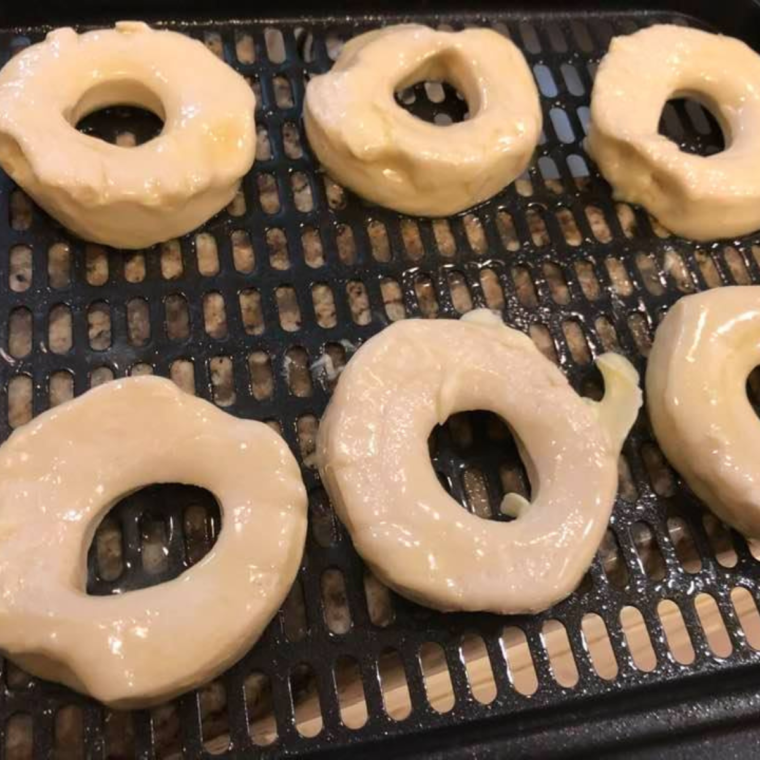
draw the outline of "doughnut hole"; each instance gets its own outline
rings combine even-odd
[[[441,126],[447,126],[464,121],[469,117],[469,107],[463,95],[452,85],[444,81],[422,81],[401,90],[397,90],[395,94],[396,102],[403,108],[417,118]]]
[[[659,133],[679,145],[680,149],[685,152],[706,157],[724,151],[729,141],[713,111],[705,104],[693,98],[675,97],[665,103],[659,125]]]
[[[69,114],[63,114],[77,130],[91,137],[123,147],[133,147],[146,143],[158,136],[163,131],[165,116],[164,107],[157,95],[140,82],[104,83],[87,91]]]
[[[161,484],[144,487],[126,496],[115,504],[102,519],[96,530],[88,552],[87,567],[87,593],[96,596],[126,592],[159,584],[174,579],[205,556],[215,543],[221,528],[221,512],[217,501],[209,491],[199,487],[176,484]]]
[[[450,63],[445,55],[440,55],[431,60],[410,78],[410,82],[398,87],[395,92],[395,99],[398,105],[419,119],[441,126],[448,126],[455,123],[459,123],[469,118],[470,107],[465,96],[453,81],[449,81],[447,73],[450,69]]]
[[[760,367],[755,367],[749,375],[747,379],[746,386],[747,395],[751,405],[758,417],[760,417]]]
[[[500,521],[509,521],[515,518],[509,508],[502,510],[503,496],[512,493],[531,501],[531,486],[526,468],[509,427],[498,415],[484,411],[453,414],[445,423],[434,428],[428,440],[432,465],[443,488],[468,511],[482,518]]]

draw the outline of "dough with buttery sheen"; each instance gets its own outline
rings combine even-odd
[[[736,39],[680,26],[656,25],[627,36],[615,37],[597,72],[592,93],[590,130],[587,142],[588,151],[614,189],[616,198],[643,205],[665,226],[679,235],[697,240],[740,236],[760,227],[760,55]],[[666,101],[676,98],[689,98],[702,102],[718,120],[725,138],[726,150],[707,157],[686,153],[657,130]]]
[[[85,240],[133,250],[188,233],[225,207],[234,197],[241,177],[252,167],[255,154],[254,94],[242,76],[214,56],[201,42],[172,31],[154,30],[140,22],[118,22],[115,27],[78,34],[71,27],[52,30],[43,42],[33,45],[14,57],[0,72],[0,166],[48,213]],[[111,105],[140,106],[164,119],[163,131],[156,138],[136,147],[116,146],[77,131],[76,124],[88,114]]]
[[[760,286],[735,286],[719,288],[682,298],[670,310],[658,328],[648,362],[646,381],[648,411],[658,442],[669,461],[681,474],[695,493],[723,520],[748,536],[760,539],[760,422],[747,396],[746,385],[749,374],[760,362]]]
[[[617,465],[620,449],[641,404],[638,376],[628,360],[611,353],[597,359],[605,381],[605,395],[600,404],[578,396],[557,367],[545,358],[526,335],[506,326],[491,312],[479,309],[458,320],[412,320],[395,323],[361,347],[343,371],[318,433],[318,462],[324,484],[357,549],[380,579],[410,599],[443,610],[485,610],[501,613],[533,612],[545,609],[573,592],[588,569],[608,524],[617,489]],[[507,495],[501,510],[518,516],[512,523],[488,521],[466,511],[441,486],[430,462],[428,438],[433,428],[455,413],[486,408],[502,417],[513,429],[529,473],[533,494],[532,504],[515,495]]]
[[[309,142],[323,166],[339,182],[372,202],[406,213],[432,217],[451,215],[491,198],[526,170],[541,134],[542,118],[537,89],[528,65],[518,48],[507,38],[490,29],[469,29],[459,32],[443,32],[415,24],[392,26],[361,35],[347,42],[331,71],[308,82],[303,117]],[[469,119],[444,127],[418,119],[395,102],[394,92],[424,80],[444,80],[459,89],[469,105]]]
[[[171,381],[154,377],[138,377],[110,382],[43,414],[15,432],[0,448],[0,649],[28,673],[62,683],[118,708],[143,707],[164,701],[218,676],[249,650],[284,600],[299,568],[306,532],[307,500],[298,465],[284,441],[263,423],[234,418],[209,403],[181,392]],[[203,559],[170,582],[113,596],[90,596],[86,594],[87,552],[98,524],[114,503],[129,493],[155,483],[186,483],[206,488],[218,499],[223,523],[217,542]]]

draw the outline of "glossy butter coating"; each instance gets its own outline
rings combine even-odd
[[[648,411],[658,442],[669,461],[681,474],[695,493],[723,520],[748,536],[760,539],[760,423],[748,399],[746,385],[749,374],[760,362],[760,286],[736,286],[720,288],[682,298],[670,310],[657,330],[647,369],[646,382]]]
[[[528,166],[541,132],[542,119],[537,89],[524,57],[511,41],[490,29],[470,29],[456,33],[436,31],[424,26],[411,24],[393,26],[363,34],[346,43],[330,73],[313,78],[306,88],[304,119],[308,140],[324,167],[336,180],[372,202],[407,213],[426,216],[443,216],[456,213],[490,198],[520,175]],[[444,80],[457,87],[469,104],[469,120],[448,126],[439,126],[414,117],[394,101],[395,91],[425,80]]]
[[[457,321],[408,320],[392,325],[361,347],[343,372],[318,432],[318,462],[323,481],[359,552],[382,580],[408,598],[442,610],[487,610],[503,614],[543,610],[573,592],[587,570],[607,526],[617,487],[617,461],[622,443],[642,403],[637,374],[625,358],[607,353],[597,361],[605,379],[606,395],[600,404],[578,397],[560,370],[543,356],[527,336],[506,326],[493,313],[480,309]],[[501,509],[519,516],[511,523],[488,521],[466,511],[441,487],[430,460],[427,440],[433,428],[457,412],[490,409],[509,423],[519,443],[532,485],[533,503],[507,496]]]
[[[141,22],[120,22],[113,28],[78,34],[70,27],[50,31],[45,40],[22,51],[0,71],[0,165],[42,208],[83,239],[123,248],[138,249],[187,233],[226,206],[233,198],[241,177],[252,167],[255,153],[254,95],[244,79],[197,41],[176,32],[153,30]],[[152,111],[165,120],[161,135],[137,147],[120,147],[83,134],[73,128],[82,117],[107,105],[135,105]]]
[[[760,229],[760,56],[740,40],[681,26],[656,25],[627,36],[614,38],[595,78],[591,106],[591,123],[586,148],[614,189],[617,198],[645,206],[663,224],[677,234],[697,240],[737,236]],[[716,116],[724,134],[726,150],[708,157],[689,154],[657,131],[662,112],[667,100],[685,97],[700,101]]]
[[[171,381],[150,376],[110,382],[43,414],[12,434],[0,449],[0,649],[31,674],[63,683],[118,708],[140,707],[160,702],[214,678],[241,657],[254,643],[285,598],[299,566],[305,539],[307,503],[298,465],[283,440],[262,423],[237,419],[206,402],[181,392]],[[111,506],[126,494],[153,483],[185,483],[206,488],[216,496],[222,513],[222,528],[215,546],[201,561],[170,582],[114,596],[86,595],[86,555],[96,528]]]

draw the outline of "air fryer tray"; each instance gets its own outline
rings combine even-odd
[[[606,12],[545,13],[540,3],[529,14],[507,9],[354,17],[229,21],[255,8],[196,6],[197,19],[166,24],[201,39],[250,80],[258,96],[259,155],[235,202],[196,233],[148,251],[127,254],[83,244],[38,210],[2,175],[0,241],[0,437],[50,406],[109,378],[149,371],[165,375],[236,415],[266,421],[280,429],[301,463],[310,503],[310,530],[301,571],[288,601],[255,648],[213,685],[151,712],[113,713],[65,688],[30,678],[6,662],[0,697],[0,741],[6,757],[198,757],[207,752],[273,757],[325,752],[361,758],[429,753],[429,757],[599,755],[613,749],[657,755],[662,743],[697,757],[718,737],[724,750],[742,754],[759,741],[748,726],[760,703],[760,617],[756,609],[760,553],[708,515],[664,461],[643,412],[623,449],[620,491],[607,537],[583,584],[570,598],[541,615],[438,614],[390,594],[369,576],[330,507],[314,467],[314,435],[337,375],[356,347],[398,317],[452,317],[479,305],[499,310],[558,362],[578,391],[598,396],[602,381],[591,359],[604,350],[621,350],[643,375],[655,325],[680,295],[709,287],[760,281],[760,236],[700,246],[670,235],[641,210],[617,203],[582,148],[593,73],[612,36],[660,21],[716,28],[757,41],[760,25],[758,6],[747,1],[689,7],[690,17],[662,8],[648,13],[608,2]],[[522,48],[541,86],[545,133],[531,171],[492,200],[467,214],[434,223],[369,206],[325,178],[309,150],[300,118],[306,78],[329,68],[342,40],[377,24],[410,20],[454,28],[487,25],[509,35]],[[219,511],[211,495],[191,487],[165,486],[145,490],[119,504],[102,523],[89,557],[89,593],[108,594],[168,580],[205,554],[220,528]],[[431,436],[431,456],[443,484],[469,509],[494,520],[504,491],[526,489],[525,473],[505,425],[486,413],[457,416]],[[51,2],[0,10],[1,60],[41,36],[50,25],[189,14],[169,1],[146,8],[67,8]],[[719,151],[723,140],[712,118],[692,103],[667,106],[661,128],[687,150]],[[155,118],[119,107],[89,118],[82,128],[110,140],[148,140],[161,126]],[[399,96],[405,108],[442,124],[465,115],[466,104],[449,88],[421,84]],[[287,4],[267,12],[297,15],[304,9]]]

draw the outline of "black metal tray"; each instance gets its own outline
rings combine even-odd
[[[760,663],[753,632],[742,629],[734,602],[750,612],[759,590],[760,564],[743,538],[712,521],[663,460],[643,412],[626,444],[621,489],[607,539],[579,591],[551,610],[531,617],[433,613],[373,587],[343,528],[334,518],[313,465],[313,432],[331,392],[333,373],[358,345],[400,315],[450,317],[481,304],[502,310],[507,322],[528,331],[560,364],[578,391],[597,394],[601,380],[590,359],[605,348],[618,347],[643,373],[654,327],[680,295],[706,287],[760,281],[760,236],[700,246],[669,235],[639,210],[615,203],[582,146],[593,73],[612,36],[658,21],[686,23],[733,34],[760,48],[760,6],[749,0],[651,2],[639,8],[621,0],[589,5],[582,2],[482,3],[477,11],[453,2],[417,5],[333,3],[326,9],[293,1],[263,8],[232,2],[113,2],[42,0],[0,7],[0,59],[59,24],[88,25],[138,17],[182,29],[205,42],[254,83],[259,95],[260,154],[234,206],[177,243],[130,255],[86,246],[28,203],[4,174],[0,179],[0,438],[51,403],[111,377],[144,370],[173,377],[233,414],[270,421],[280,429],[301,462],[310,500],[310,532],[299,580],[285,607],[253,650],[214,685],[157,711],[118,715],[61,687],[30,679],[7,663],[0,688],[0,744],[4,757],[203,756],[220,749],[234,756],[499,757],[627,754],[641,756],[757,756]],[[546,135],[528,175],[471,213],[434,224],[369,206],[325,180],[308,148],[300,118],[306,77],[327,69],[339,42],[364,29],[403,19],[432,24],[497,26],[522,48],[541,85]],[[101,528],[90,556],[90,593],[111,593],[171,579],[209,549],[219,528],[219,511],[210,495],[192,488],[162,487],[142,492],[117,506]],[[441,479],[467,507],[496,520],[503,488],[525,486],[518,455],[505,430],[483,413],[454,420],[434,434],[430,450]],[[720,150],[722,137],[708,114],[683,102],[666,108],[663,129],[688,150]],[[156,119],[127,109],[112,109],[81,126],[108,139],[128,130],[141,142],[156,132]],[[417,86],[402,101],[424,118],[462,118],[466,107],[453,91]],[[455,700],[447,713],[431,708],[425,689],[437,652],[444,651]],[[592,612],[604,621],[617,672],[600,677],[594,667],[595,645],[581,630]],[[647,628],[654,662],[635,662],[620,619],[637,607]],[[525,634],[538,687],[530,697],[515,689],[516,627]],[[346,728],[340,717],[352,671],[362,684],[368,720],[361,728]],[[404,672],[409,715],[387,715],[383,698]],[[724,631],[703,631],[695,601],[709,594]],[[295,727],[317,694],[323,728],[310,738]],[[661,617],[663,599],[676,604],[685,624],[678,633],[666,630]],[[274,715],[278,737],[266,747],[248,726]],[[471,689],[467,669],[490,661],[491,677]],[[572,654],[552,659],[546,649],[562,638],[565,628]],[[686,655],[673,642],[686,631]],[[566,684],[572,659],[578,682]]]

